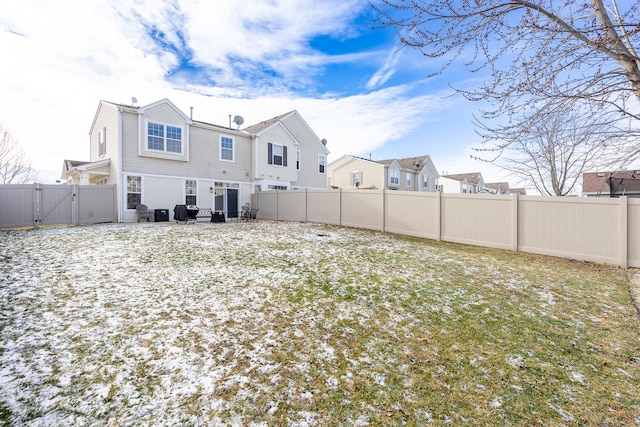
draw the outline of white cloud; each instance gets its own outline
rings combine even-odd
[[[290,87],[309,84],[322,66],[331,63],[369,60],[380,53],[372,51],[327,55],[310,48],[309,41],[314,35],[325,34],[346,38],[353,33],[349,18],[367,6],[366,2],[351,0],[325,2],[284,0],[241,2],[227,0],[214,2],[186,1],[169,3],[152,0],[133,3],[127,1],[107,2],[25,0],[11,3],[0,17],[0,56],[7,59],[0,69],[0,121],[21,144],[38,169],[60,171],[63,159],[89,160],[88,132],[100,99],[128,103],[136,95],[140,106],[167,97],[186,113],[194,106],[194,119],[227,125],[228,114],[244,116],[247,125],[294,109],[298,110],[320,138],[327,138],[332,160],[343,154],[364,155],[390,141],[397,141],[429,120],[429,114],[445,108],[436,94],[427,94],[417,85],[405,85],[344,97],[325,95],[319,98],[296,95]],[[192,53],[194,61],[216,68],[214,77],[221,82],[217,85],[203,85],[196,82],[174,87],[165,74],[177,65],[175,54],[152,47],[147,31],[152,27],[164,32],[166,42]],[[268,64],[285,80],[281,85],[253,80],[264,70],[236,69],[256,67]],[[374,87],[378,87],[392,75],[400,56],[392,53],[377,75]],[[177,36],[176,28],[188,28],[182,39]]]
[[[371,77],[367,83],[367,89],[373,89],[379,87],[385,83],[395,74],[397,65],[402,55],[402,51],[398,49],[394,49],[394,50],[390,52],[385,62],[375,74]]]

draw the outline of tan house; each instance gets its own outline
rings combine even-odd
[[[640,172],[633,170],[627,170],[623,171],[596,172],[588,173],[583,173],[582,195],[588,197],[615,197],[626,196],[635,198],[640,197]]]
[[[89,162],[65,161],[63,165],[63,179],[72,184],[117,184],[118,221],[124,222],[137,221],[136,205],[143,204],[154,210],[169,210],[171,217],[173,206],[181,204],[191,205],[222,212],[228,218],[237,217],[240,207],[250,202],[252,191],[272,189],[313,188],[325,188],[327,148],[295,110],[244,129],[238,129],[244,120],[236,118],[236,128],[217,125],[192,119],[166,98],[145,106],[139,106],[100,101],[89,132],[90,158]]]
[[[493,183],[485,183],[483,188],[481,192],[498,195],[504,195],[511,194],[512,192],[509,186],[508,182],[497,182]]]
[[[472,172],[474,173],[450,174],[440,177],[439,181],[442,191],[446,193],[456,193],[473,194],[481,192],[485,186],[481,172]]]
[[[339,188],[385,189],[408,191],[431,192],[436,192],[439,175],[436,169],[428,155],[402,159],[394,159],[375,161],[349,155],[344,155],[328,165],[328,182],[330,187]]]

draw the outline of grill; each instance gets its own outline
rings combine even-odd
[[[198,207],[194,205],[176,205],[174,208],[174,219],[178,222],[195,223],[197,215],[199,211]]]

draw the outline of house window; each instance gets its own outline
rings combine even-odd
[[[354,186],[358,186],[361,184],[360,171],[353,171],[351,175],[351,184]]]
[[[319,155],[318,158],[318,172],[319,174],[323,174],[325,173],[326,157],[323,155]]]
[[[152,122],[148,122],[147,133],[147,148],[150,150],[164,151],[172,153],[182,153],[182,128]]]
[[[127,176],[127,209],[136,209],[137,205],[141,204],[141,197],[142,193],[141,184],[141,176]]]
[[[391,185],[399,185],[399,172],[396,170],[390,170],[390,174],[389,183]]]
[[[423,175],[423,188],[428,188],[428,177],[427,175]]]
[[[197,205],[197,184],[195,180],[185,180],[185,205]]]
[[[268,164],[283,166],[287,167],[287,147],[282,145],[276,144],[268,143]]]
[[[103,157],[106,153],[106,127],[103,127],[102,131],[99,132],[98,139],[98,153],[100,157]]]
[[[106,178],[104,178],[97,180],[95,184],[98,185],[107,185],[108,183],[108,178],[104,177]]]
[[[270,190],[287,190],[287,186],[279,185],[269,185],[268,188]]]
[[[300,150],[297,150],[296,153],[296,170],[300,170],[300,164],[301,154]]]
[[[406,186],[407,188],[411,188],[412,186],[412,178],[410,174],[407,174],[406,177]]]
[[[234,141],[232,137],[220,136],[220,160],[230,161],[234,161]]]

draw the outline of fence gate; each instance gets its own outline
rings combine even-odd
[[[0,228],[32,227],[37,228],[42,225],[76,225],[101,222],[117,222],[116,199],[116,189],[114,185],[61,185],[29,184],[27,185],[0,185]]]

